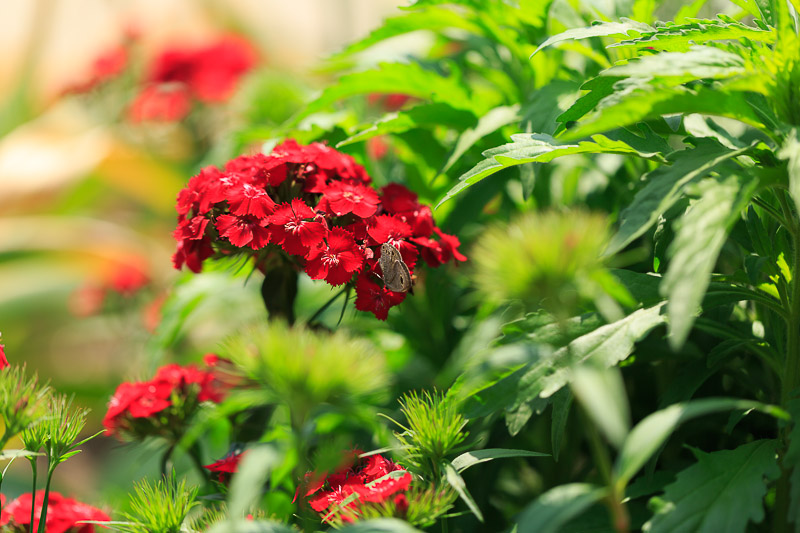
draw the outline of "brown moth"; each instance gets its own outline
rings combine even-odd
[[[410,290],[412,285],[412,280],[408,266],[405,264],[400,253],[397,248],[388,243],[381,244],[381,255],[379,258],[379,262],[383,275],[383,280],[385,288],[394,292],[406,292]]]

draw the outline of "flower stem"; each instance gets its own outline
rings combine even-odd
[[[46,520],[48,509],[50,487],[52,478],[56,465],[52,464],[48,469],[48,475],[43,497],[42,507],[39,522],[38,533],[46,533]],[[35,506],[35,492],[32,496],[32,506]]]
[[[283,319],[291,326],[295,321],[294,303],[298,292],[298,274],[289,263],[267,270],[261,289],[261,295],[268,313],[268,320]]]
[[[32,472],[32,499],[30,521],[30,532],[33,533],[34,523],[34,519],[35,515],[34,511],[35,507],[35,500],[37,477],[37,463],[35,455],[34,457],[28,457],[31,464]]]
[[[787,218],[791,217],[791,225],[787,228],[792,237],[792,254],[791,273],[792,277],[790,285],[787,314],[787,331],[786,350],[782,377],[781,396],[781,405],[785,408],[800,384],[800,234],[797,217],[793,214],[783,195],[778,195]],[[774,531],[780,533],[787,532],[792,530],[788,520],[788,515],[790,507],[790,478],[792,471],[792,466],[782,466],[782,473],[776,487],[776,497],[774,511]],[[788,446],[788,426],[781,431],[781,440],[784,444],[784,451]]]
[[[626,508],[622,500],[624,496],[623,491],[616,482],[612,472],[611,461],[606,447],[602,440],[595,424],[584,414],[584,425],[587,429],[588,439],[591,451],[599,472],[609,490],[609,493],[606,499],[608,508],[611,515],[615,531],[618,533],[628,533],[630,525],[630,519]]]

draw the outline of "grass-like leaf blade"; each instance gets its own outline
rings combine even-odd
[[[513,530],[516,533],[534,532],[539,533],[558,533],[565,524],[582,513],[595,503],[605,497],[607,492],[605,488],[583,483],[573,483],[558,486],[544,493],[522,511]]]
[[[490,448],[463,453],[455,458],[452,462],[453,467],[460,473],[468,468],[477,464],[501,458],[524,457],[543,457],[551,455],[545,453],[522,450],[495,448]]]
[[[444,470],[445,478],[448,483],[456,492],[479,521],[483,522],[484,520],[482,513],[467,489],[466,484],[454,465],[448,461],[443,461],[442,466]]]

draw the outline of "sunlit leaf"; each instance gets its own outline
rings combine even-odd
[[[477,464],[501,458],[522,457],[542,457],[549,456],[549,454],[524,450],[520,450],[493,448],[477,450],[464,453],[455,458],[452,462],[453,467],[460,473],[468,468]]]
[[[513,530],[517,533],[533,532],[542,533],[558,533],[565,524],[585,511],[593,504],[599,501],[606,496],[606,489],[601,487],[582,483],[574,483],[555,487],[544,493],[522,511]]]

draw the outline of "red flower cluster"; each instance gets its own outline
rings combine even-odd
[[[103,421],[107,435],[131,434],[136,436],[155,435],[169,437],[178,436],[180,432],[199,404],[204,401],[221,402],[225,394],[225,387],[220,383],[212,370],[202,370],[193,365],[182,367],[176,364],[169,364],[159,369],[152,380],[141,382],[124,382],[116,390],[108,405],[108,410]]]
[[[70,296],[69,309],[75,316],[84,317],[98,313],[102,308],[108,294],[113,293],[128,298],[132,296],[148,284],[150,280],[143,262],[137,259],[133,259],[128,263],[122,263],[112,266],[99,283],[94,281],[79,288]]]
[[[91,524],[79,524],[80,521],[111,521],[110,516],[98,509],[66,497],[54,492],[50,492],[48,500],[48,510],[45,524],[47,533],[95,533],[95,527]],[[2,531],[19,532],[26,532],[30,530],[30,523],[32,499],[31,493],[27,493],[14,500],[4,507],[0,516],[0,524]],[[36,491],[36,499],[34,505],[35,524],[32,530],[37,531],[45,491]]]
[[[0,344],[0,371],[4,368],[9,367],[10,365],[6,357],[4,350],[4,345]]]
[[[245,452],[240,453],[231,453],[220,460],[208,465],[204,465],[204,468],[217,475],[218,482],[226,486],[229,483],[232,476],[237,470],[239,464]]]
[[[408,507],[408,501],[405,495],[412,481],[412,476],[401,467],[380,455],[376,454],[362,459],[354,466],[340,470],[319,481],[309,483],[306,488],[306,496],[312,509],[321,513],[327,511],[323,516],[323,520],[329,522],[336,518],[346,522],[351,522],[359,516],[359,509],[362,505],[370,503],[380,503],[392,501],[399,512],[403,515]],[[306,476],[307,480],[314,478],[313,474]]]
[[[122,73],[128,65],[128,48],[124,45],[118,45],[97,56],[93,62],[85,79],[68,87],[64,92],[71,92],[78,93],[87,92],[104,83],[116,77]]]
[[[154,59],[149,71],[146,85],[133,102],[129,111],[129,117],[134,122],[150,120],[161,121],[178,121],[188,114],[193,100],[205,103],[220,103],[231,97],[241,77],[256,65],[257,54],[251,45],[239,36],[227,35],[212,43],[197,47],[178,47],[166,49]]]
[[[456,237],[442,233],[434,224],[430,208],[419,203],[416,194],[399,184],[386,185],[379,193],[369,186],[371,179],[353,158],[320,143],[304,146],[288,139],[269,155],[241,156],[228,162],[223,170],[212,167],[203,168],[179,194],[177,199],[178,225],[174,233],[178,245],[172,261],[177,269],[184,265],[198,273],[204,260],[216,254],[223,256],[239,253],[253,254],[261,268],[273,254],[282,254],[298,269],[303,269],[313,279],[323,279],[335,287],[355,280],[357,309],[373,312],[379,319],[386,319],[389,308],[401,302],[406,294],[390,291],[376,282],[382,279],[378,260],[382,243],[388,243],[398,249],[403,261],[412,274],[419,256],[430,265],[437,266],[452,259],[462,261],[467,260],[458,250],[459,242]]]

